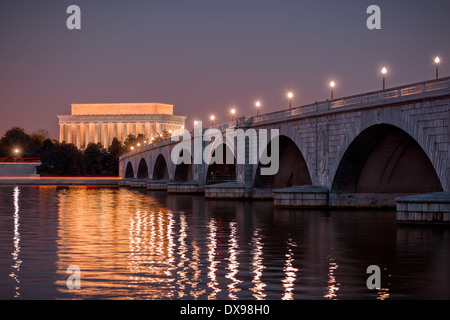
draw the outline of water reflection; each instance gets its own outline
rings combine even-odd
[[[337,299],[337,291],[338,293],[340,287],[340,283],[337,282],[335,273],[339,266],[338,265],[335,261],[337,259],[334,257],[330,256],[328,257],[329,261],[328,276],[328,280],[327,282],[328,284],[324,297],[328,299],[335,300]]]
[[[293,266],[293,262],[295,261],[293,252],[293,248],[296,247],[296,244],[290,237],[287,242],[287,246],[288,252],[286,255],[286,259],[285,266],[283,270],[285,273],[285,277],[282,282],[283,282],[284,291],[283,293],[282,300],[293,300],[294,283],[297,277],[296,274],[298,269]]]
[[[252,269],[254,276],[252,282],[255,286],[249,290],[255,293],[252,295],[258,300],[262,300],[267,296],[264,292],[266,284],[261,281],[262,274],[264,269],[263,260],[263,252],[262,250],[264,245],[262,242],[262,237],[260,234],[261,230],[257,228],[254,232],[252,240],[253,253],[252,264]]]
[[[221,291],[218,287],[219,285],[217,278],[216,272],[218,271],[217,266],[220,262],[216,260],[217,240],[217,223],[215,219],[211,219],[208,226],[209,232],[208,236],[208,240],[209,240],[207,245],[208,249],[208,256],[207,261],[209,262],[208,271],[209,269],[208,276],[209,280],[208,286],[212,291],[208,297],[209,300],[216,299],[217,294]]]
[[[123,189],[105,189],[89,190],[78,188],[47,191],[56,198],[52,221],[38,214],[30,220],[23,207],[31,206],[28,201],[19,203],[27,189],[9,189],[3,202],[4,212],[14,213],[13,218],[0,224],[0,236],[8,246],[8,268],[5,278],[16,285],[15,297],[25,297],[26,279],[32,279],[25,267],[39,260],[22,263],[24,259],[33,256],[27,251],[27,235],[41,247],[40,234],[29,231],[40,226],[34,222],[54,223],[51,227],[57,230],[55,237],[56,246],[50,268],[58,268],[53,279],[57,298],[158,299],[285,299],[352,299],[356,298],[383,299],[391,298],[400,291],[405,297],[411,291],[420,297],[425,283],[435,282],[439,298],[448,294],[448,287],[439,286],[448,275],[448,269],[433,261],[450,261],[448,246],[449,233],[445,231],[420,233],[420,237],[416,236],[411,228],[398,230],[389,213],[330,212],[275,211],[265,202],[248,203],[234,202],[206,203],[202,196],[179,196]],[[367,278],[364,272],[359,272],[359,266],[372,264],[374,259],[390,267],[383,274],[394,273],[398,282],[400,269],[410,291],[399,288],[398,284],[383,283],[383,290],[368,292],[365,286]],[[69,290],[65,284],[69,275],[65,272],[70,264],[81,268],[81,290]],[[421,269],[412,275],[426,275],[426,279],[411,276],[411,264],[398,265],[399,251],[403,260],[420,261]],[[368,254],[367,246],[377,244]],[[422,270],[438,270],[435,274]],[[11,194],[14,200],[14,212],[12,206]],[[433,239],[433,246],[429,245],[429,239]],[[379,241],[382,229],[383,241]],[[433,297],[433,292],[429,291],[429,297]],[[368,232],[375,234],[369,238]]]
[[[16,186],[13,192],[14,212],[13,216],[14,226],[14,235],[13,240],[14,250],[11,254],[13,258],[14,264],[11,266],[13,269],[10,275],[15,281],[15,291],[14,298],[20,298],[20,281],[19,277],[20,267],[22,263],[19,255],[21,250],[20,243],[20,233],[19,226],[20,228],[19,213],[20,210],[19,205],[19,201],[20,189]]]
[[[239,250],[237,231],[237,222],[230,222],[229,227],[230,225],[230,234],[228,242],[228,254],[229,254],[227,270],[229,270],[229,272],[225,277],[231,281],[228,285],[229,299],[234,300],[238,300],[237,294],[241,289],[236,286],[243,282],[235,277],[239,271],[239,264],[238,257],[239,253],[238,248]]]

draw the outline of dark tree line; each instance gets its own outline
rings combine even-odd
[[[73,144],[60,143],[47,137],[44,130],[29,135],[22,128],[14,127],[6,132],[4,136],[0,139],[0,157],[11,161],[29,158],[40,158],[41,164],[37,169],[38,174],[45,176],[118,176],[119,172],[119,157],[123,154],[124,148],[119,140],[114,138],[110,147],[105,148],[100,144],[90,143],[85,150],[80,150]]]

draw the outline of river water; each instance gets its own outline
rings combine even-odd
[[[179,195],[121,188],[0,187],[0,299],[155,299],[282,300],[339,299],[448,299],[450,295],[450,228],[422,227],[396,225],[395,211],[350,211],[280,210],[267,201],[206,201],[202,195]],[[367,267],[376,264],[381,270],[381,289],[368,290],[366,283],[368,278]],[[80,289],[69,289],[67,278],[76,274],[66,271],[71,265],[80,269]]]

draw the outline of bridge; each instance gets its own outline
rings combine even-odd
[[[428,220],[450,221],[450,166],[450,77],[341,98],[323,101],[286,110],[250,117],[244,117],[213,127],[223,132],[227,129],[279,129],[279,172],[272,176],[264,176],[260,174],[261,163],[253,164],[175,164],[171,159],[172,150],[180,142],[167,140],[145,146],[123,155],[120,159],[121,184],[127,186],[187,193],[204,193],[206,198],[270,199],[278,206],[301,207],[395,207],[399,198],[409,202],[403,197],[420,194],[439,193],[439,197],[433,197],[438,209],[432,218],[416,218],[417,214],[428,210],[430,203],[408,211],[406,203],[406,216],[398,214],[399,220]],[[235,156],[237,148],[226,145],[226,150]],[[215,141],[203,141],[199,147],[203,149]],[[249,144],[246,144],[246,156],[249,157]],[[268,141],[266,148],[270,149],[272,141]]]

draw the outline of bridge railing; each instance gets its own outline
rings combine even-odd
[[[256,123],[282,120],[291,116],[306,115],[329,111],[340,108],[357,106],[359,105],[362,107],[366,106],[368,107],[378,103],[384,103],[405,97],[411,97],[417,95],[437,92],[442,91],[450,91],[450,77],[448,78],[438,79],[394,88],[385,90],[367,93],[333,100],[320,101],[315,103],[294,108],[287,110],[279,111],[258,116],[251,118],[251,123]]]

